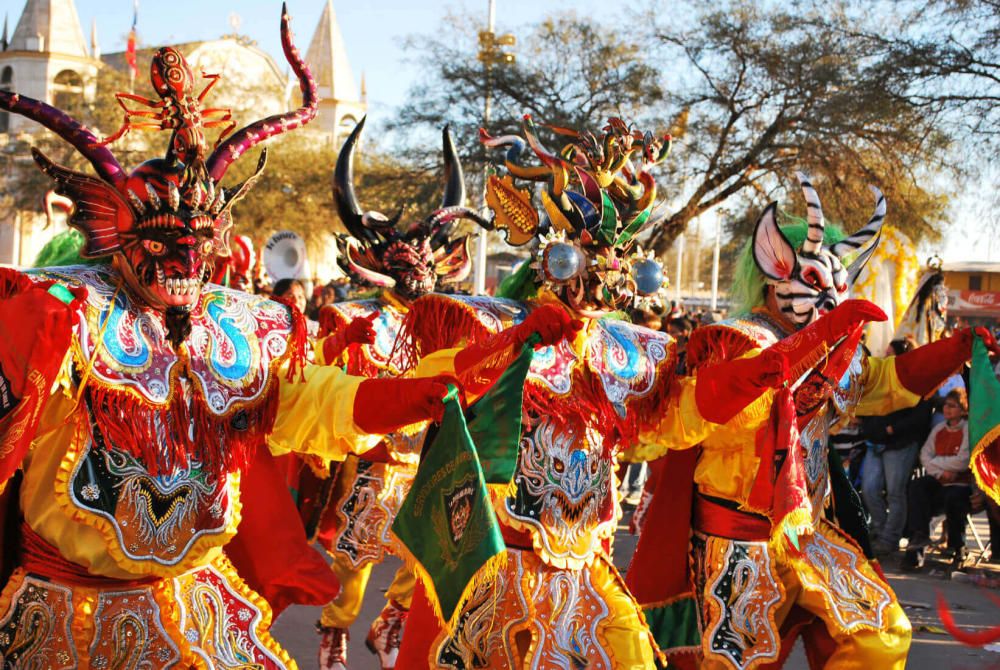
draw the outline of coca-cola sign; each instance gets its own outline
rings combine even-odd
[[[996,315],[1000,316],[1000,292],[957,290],[950,290],[949,295],[949,312],[955,314],[980,314],[986,316]]]

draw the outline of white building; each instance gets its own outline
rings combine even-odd
[[[12,90],[62,108],[68,95],[94,98],[97,72],[104,66],[127,72],[124,51],[100,55],[96,24],[91,27],[91,42],[88,49],[73,0],[27,0],[9,42],[5,31],[0,40],[0,90]],[[194,70],[220,74],[227,87],[221,85],[210,94],[212,106],[233,108],[238,125],[299,105],[298,83],[286,75],[287,65],[278,63],[246,36],[231,34],[214,40],[176,44]],[[367,109],[363,80],[359,86],[354,78],[331,0],[327,1],[306,53],[306,60],[316,79],[320,98],[318,118],[306,129],[338,146]],[[35,133],[41,126],[20,116],[0,111],[0,264],[30,265],[42,246],[56,233],[64,229],[61,223],[47,230],[41,202],[37,211],[4,210],[2,177],[14,158],[12,140],[24,133]],[[157,47],[141,48],[137,54],[140,76],[146,76],[149,60]],[[334,272],[327,263],[313,263],[314,269],[328,277]],[[239,90],[239,99],[225,99],[224,90]],[[253,118],[236,111],[252,109]],[[112,133],[116,128],[100,128],[99,132]]]

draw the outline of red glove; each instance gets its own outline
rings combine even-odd
[[[766,349],[758,356],[723,362],[699,368],[696,373],[695,397],[699,413],[707,420],[719,424],[725,424],[761,395],[768,388],[779,388],[790,378],[789,361],[784,353],[777,351],[777,344]]]
[[[757,357],[727,361],[697,370],[696,397],[698,409],[704,418],[716,423],[725,423],[759,397],[766,388],[778,388],[788,381],[794,381],[821,360],[835,343],[843,337],[851,335],[867,321],[884,321],[887,317],[883,311],[867,300],[847,300],[812,323],[769,347]]]
[[[455,356],[455,369],[467,391],[475,395],[485,392],[501,375],[520,353],[523,346],[532,335],[536,334],[541,338],[535,346],[546,346],[555,344],[565,338],[572,338],[584,326],[582,321],[572,319],[566,309],[556,304],[546,304],[532,311],[523,322],[497,334],[485,342],[470,345]]]
[[[348,324],[346,328],[340,329],[323,341],[324,360],[329,363],[335,360],[350,344],[372,344],[375,340],[375,331],[372,323],[378,316],[378,312],[374,312],[366,317],[357,317]]]
[[[911,392],[922,397],[929,395],[944,381],[970,359],[974,332],[982,338],[988,350],[994,354],[1000,353],[1000,347],[988,329],[979,326],[974,329],[963,328],[951,336],[922,346],[907,353],[895,357],[895,371],[902,385]]]
[[[851,335],[867,322],[879,322],[887,320],[886,313],[868,300],[852,299],[842,303],[828,313],[802,329],[784,338],[772,347],[786,355],[790,369],[790,380],[794,381],[825,356],[830,348],[842,338]]]
[[[442,400],[448,392],[448,384],[459,384],[452,376],[440,375],[435,377],[404,379],[367,379],[358,386],[354,404],[354,422],[362,430],[371,434],[386,434],[411,424],[429,420],[439,421],[443,414],[444,407]]]

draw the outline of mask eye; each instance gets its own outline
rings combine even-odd
[[[565,470],[565,465],[562,460],[558,458],[554,458],[553,465],[554,470],[561,475]]]
[[[801,273],[802,280],[808,285],[817,289],[822,288],[822,282],[818,272],[813,267],[806,266]]]
[[[150,253],[154,255],[161,255],[165,250],[165,245],[161,242],[157,240],[143,240],[143,244],[145,249]]]
[[[214,240],[206,240],[202,243],[200,248],[202,255],[211,255],[214,251]]]

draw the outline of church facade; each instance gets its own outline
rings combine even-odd
[[[9,40],[5,22],[0,44],[0,90],[13,90],[63,108],[76,96],[92,101],[96,92],[96,79],[102,67],[128,72],[124,52],[101,54],[96,25],[92,25],[88,46],[73,0],[27,0]],[[227,85],[213,90],[212,106],[238,108],[252,107],[258,117],[276,113],[298,105],[298,85],[276,61],[246,36],[233,33],[214,40],[173,44],[184,54],[195,72],[218,73]],[[339,146],[367,108],[363,78],[360,87],[354,78],[331,0],[326,1],[305,56],[316,79],[320,98],[320,115],[308,128],[319,140]],[[42,201],[35,210],[17,210],[3,191],[18,187],[12,178],[14,162],[23,158],[17,148],[42,128],[21,116],[0,111],[0,265],[30,265],[43,245],[65,227],[65,214],[58,212],[49,226]],[[155,47],[138,49],[139,77],[143,77]],[[97,134],[110,134],[116,128],[98,128]],[[226,96],[226,91],[238,91],[238,97]]]

